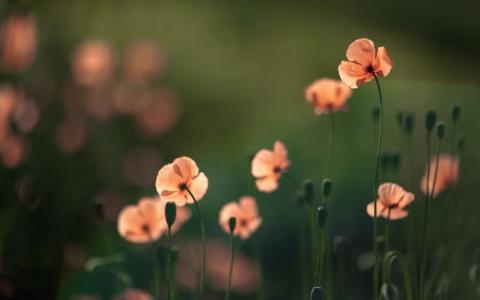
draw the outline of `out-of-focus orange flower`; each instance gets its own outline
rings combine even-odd
[[[23,70],[29,66],[33,60],[35,54],[37,43],[37,27],[35,18],[31,15],[25,14],[17,14],[9,16],[2,26],[0,36],[1,58],[1,62],[3,69],[9,72],[18,72]]]
[[[415,198],[414,194],[406,191],[400,186],[394,183],[384,183],[379,186],[378,190],[377,211],[377,217],[381,217],[386,218],[392,220],[396,220],[404,218],[408,215],[408,211],[405,210],[405,207],[411,203]],[[370,216],[374,217],[374,209],[375,205],[373,201],[367,205],[367,212]]]
[[[458,179],[459,173],[459,162],[458,158],[445,153],[441,153],[438,158],[438,169],[437,166],[437,156],[431,157],[430,168],[430,172],[428,178],[428,190],[431,195],[435,197],[449,186],[456,183]],[[425,195],[427,191],[427,170],[425,170],[425,173],[421,180],[421,190]],[[437,170],[436,179],[435,176],[435,171]]]
[[[127,288],[124,293],[120,295],[116,295],[113,300],[153,300],[153,297],[148,293],[144,291],[137,289],[131,288]]]
[[[163,212],[162,213],[158,204],[158,200],[154,198],[144,197],[139,201],[137,205],[128,205],[119,214],[117,225],[118,231],[122,237],[131,242],[136,243],[145,243],[152,242],[159,239],[165,230],[166,225]]]
[[[19,166],[21,162],[22,162],[26,155],[26,147],[24,139],[20,136],[11,134],[6,137],[1,146],[0,150],[3,160],[4,165],[9,169],[13,169]]]
[[[114,61],[113,52],[110,46],[107,42],[99,40],[93,40],[85,42],[78,47],[73,54],[72,59],[72,72],[76,83],[80,85],[89,87],[102,84],[109,80],[113,71]]]
[[[28,133],[32,131],[38,123],[39,117],[39,110],[37,106],[33,101],[29,100],[25,100],[18,103],[17,107],[13,116],[13,120],[14,120],[19,130],[23,133]]]
[[[278,181],[283,173],[286,172],[290,164],[289,160],[287,158],[287,151],[285,145],[280,141],[276,141],[273,148],[273,151],[265,149],[259,150],[251,162],[251,170],[252,174],[256,179],[256,185],[259,190],[263,192],[272,192],[278,188]]]
[[[229,221],[232,217],[236,218],[236,225],[233,233],[235,236],[239,236],[243,239],[247,239],[255,232],[262,222],[262,218],[259,216],[256,202],[254,198],[249,196],[242,196],[238,202],[234,201],[224,205],[220,212],[219,222],[222,228],[226,233],[230,234]]]
[[[156,188],[162,200],[175,202],[176,206],[183,206],[187,204],[192,204],[194,201],[188,191],[189,190],[193,195],[197,201],[201,200],[208,188],[208,179],[204,173],[199,171],[197,164],[190,158],[185,156],[175,159],[173,162],[162,167],[158,173],[156,181]]]
[[[326,78],[322,78],[309,85],[305,91],[305,97],[309,103],[313,104],[317,114],[326,114],[344,110],[346,107],[346,102],[351,96],[352,92],[350,88],[341,81]]]
[[[56,141],[60,151],[66,155],[71,155],[77,152],[85,144],[86,138],[86,128],[84,122],[80,118],[76,117],[68,117],[62,121],[57,129],[56,134]]]
[[[17,90],[10,84],[2,84],[0,87],[0,122],[6,122],[11,115],[12,115],[16,108],[19,102],[21,97]]]
[[[181,207],[177,207],[176,212],[176,216],[173,226],[172,224],[171,232],[172,234],[177,232],[183,225],[185,223],[190,219],[192,214],[190,210],[190,209],[185,206]],[[163,212],[164,217],[165,221],[163,222],[166,222],[165,212],[165,208],[166,204],[169,201],[161,200],[159,199],[158,203],[160,211]],[[168,229],[168,225],[167,227],[166,225],[164,233],[167,233]]]
[[[126,50],[123,66],[123,70],[126,80],[135,83],[145,83],[152,79],[163,72],[165,67],[165,58],[156,44],[150,41],[141,41],[133,44]]]
[[[183,289],[194,291],[198,287],[197,282],[198,277],[201,267],[201,245],[199,241],[191,241],[181,241],[178,243],[179,251],[179,259],[176,269],[176,279],[179,286]],[[230,254],[230,249],[228,244],[219,240],[209,240],[207,243],[207,261],[206,272],[207,282],[215,291],[224,291],[227,284],[229,268]],[[235,265],[232,276],[232,290],[241,295],[247,295],[257,290],[260,276],[258,265],[252,259],[237,251],[235,258]]]
[[[181,114],[181,106],[179,98],[171,89],[165,88],[150,91],[146,98],[146,102],[136,114],[135,119],[139,128],[140,133],[145,137],[158,137],[170,131],[179,121]]]
[[[339,74],[341,78],[346,84],[352,88],[357,88],[364,83],[372,80],[374,76],[383,77],[387,76],[393,67],[393,63],[389,56],[385,47],[380,47],[376,50],[373,42],[366,38],[360,38],[351,43],[348,48],[346,54],[348,61],[342,61],[338,68]]]

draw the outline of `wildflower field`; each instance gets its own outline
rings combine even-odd
[[[377,3],[324,3],[309,1],[186,1],[0,0],[0,299],[145,300],[221,299],[294,300],[375,300],[480,299],[479,104],[478,56],[480,23],[476,21],[480,4],[466,1],[415,4],[414,9],[403,2]]]

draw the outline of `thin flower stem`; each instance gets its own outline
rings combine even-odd
[[[378,281],[379,273],[379,269],[377,260],[377,245],[376,240],[378,227],[377,212],[377,197],[375,196],[377,188],[379,177],[380,157],[382,148],[383,126],[383,98],[380,84],[378,79],[376,75],[372,73],[376,82],[379,99],[379,127],[377,148],[375,174],[373,188],[374,210],[374,225],[373,240],[374,270],[373,274],[374,288],[373,294],[375,300],[378,299],[378,291],[379,285]]]
[[[286,172],[281,173],[283,174],[285,178],[286,178],[291,182],[298,188],[302,187],[301,186],[300,182],[299,182],[289,174]]]
[[[232,278],[234,262],[235,251],[234,242],[234,236],[232,231],[230,234],[230,240],[231,254],[230,259],[229,274],[228,278],[227,287],[226,291],[225,300],[229,300],[230,298],[230,294]]]
[[[389,242],[390,228],[391,219],[390,221],[391,209],[391,207],[389,207],[388,210],[387,223],[385,227],[385,234],[384,232],[385,238],[385,253],[389,253],[388,252],[390,248]]]
[[[331,113],[330,115],[331,125],[329,137],[328,148],[327,160],[326,165],[324,172],[324,179],[328,177],[329,175],[330,168],[331,164],[333,149],[333,145],[335,129],[335,120],[334,113]]]
[[[167,299],[169,300],[173,299],[172,294],[172,290],[171,285],[172,281],[171,276],[172,273],[171,268],[171,228],[172,227],[168,226],[167,237],[167,262],[166,269],[167,295]]]
[[[204,290],[205,282],[206,259],[206,253],[207,249],[206,242],[206,234],[205,225],[199,208],[198,203],[195,197],[188,187],[187,186],[186,190],[194,201],[195,208],[200,222],[201,231],[202,245],[202,266],[200,275],[199,294],[199,299],[202,299]]]
[[[154,258],[156,262],[156,264],[154,268],[154,299],[160,299],[159,296],[159,291],[160,273],[159,271],[160,267],[160,260],[158,255],[157,254],[157,250],[155,242],[150,233],[149,231],[148,233],[149,238],[151,245],[151,247]]]

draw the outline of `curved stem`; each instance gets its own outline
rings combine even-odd
[[[234,258],[235,254],[234,239],[233,233],[234,232],[230,233],[230,241],[231,253],[230,260],[229,273],[227,285],[225,300],[229,300],[230,298],[231,283],[232,279],[233,272]]]
[[[199,219],[201,229],[202,247],[202,266],[200,275],[199,294],[199,298],[202,299],[204,290],[205,281],[206,259],[206,234],[205,225],[199,208],[198,203],[195,197],[188,187],[186,189],[189,194],[193,200],[194,202],[195,209]]]
[[[389,243],[390,225],[391,221],[390,219],[391,209],[389,206],[388,211],[387,223],[385,229],[385,248],[385,252],[386,254],[389,250]]]
[[[373,276],[374,286],[374,290],[373,294],[375,300],[378,298],[378,279],[379,271],[377,259],[377,245],[376,240],[378,223],[377,216],[377,197],[375,196],[377,188],[379,175],[380,159],[381,152],[382,148],[383,126],[383,98],[381,89],[379,81],[376,75],[373,74],[377,87],[378,94],[379,98],[379,131],[377,147],[376,160],[375,174],[373,188],[374,210],[374,224],[373,241],[374,263],[374,272]]]

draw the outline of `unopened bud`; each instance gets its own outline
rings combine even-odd
[[[461,113],[461,109],[459,105],[454,105],[452,108],[452,120],[453,122],[457,122],[459,119]]]
[[[445,133],[445,126],[444,122],[440,121],[441,122],[438,122],[436,126],[437,128],[437,135],[439,139],[442,139],[444,137]]]
[[[409,135],[412,135],[414,130],[415,122],[415,117],[413,113],[408,113],[405,117],[404,124],[405,128],[405,132]]]
[[[229,220],[229,227],[230,233],[233,233],[235,229],[236,225],[236,223],[237,219],[235,217],[231,217]]]
[[[313,287],[311,291],[311,300],[322,300],[324,299],[323,294],[323,289],[320,287]]]
[[[322,183],[322,192],[324,197],[328,197],[331,193],[332,189],[332,182],[331,180],[327,178],[328,179],[324,179]]]
[[[327,212],[326,207],[322,206],[319,206],[317,209],[317,224],[319,229],[323,229],[325,226],[327,218]]]
[[[427,130],[430,131],[434,128],[436,121],[436,112],[434,111],[428,111],[426,115],[425,124]]]
[[[165,206],[165,215],[167,224],[169,228],[174,224],[176,217],[176,204],[173,202],[167,202]]]

